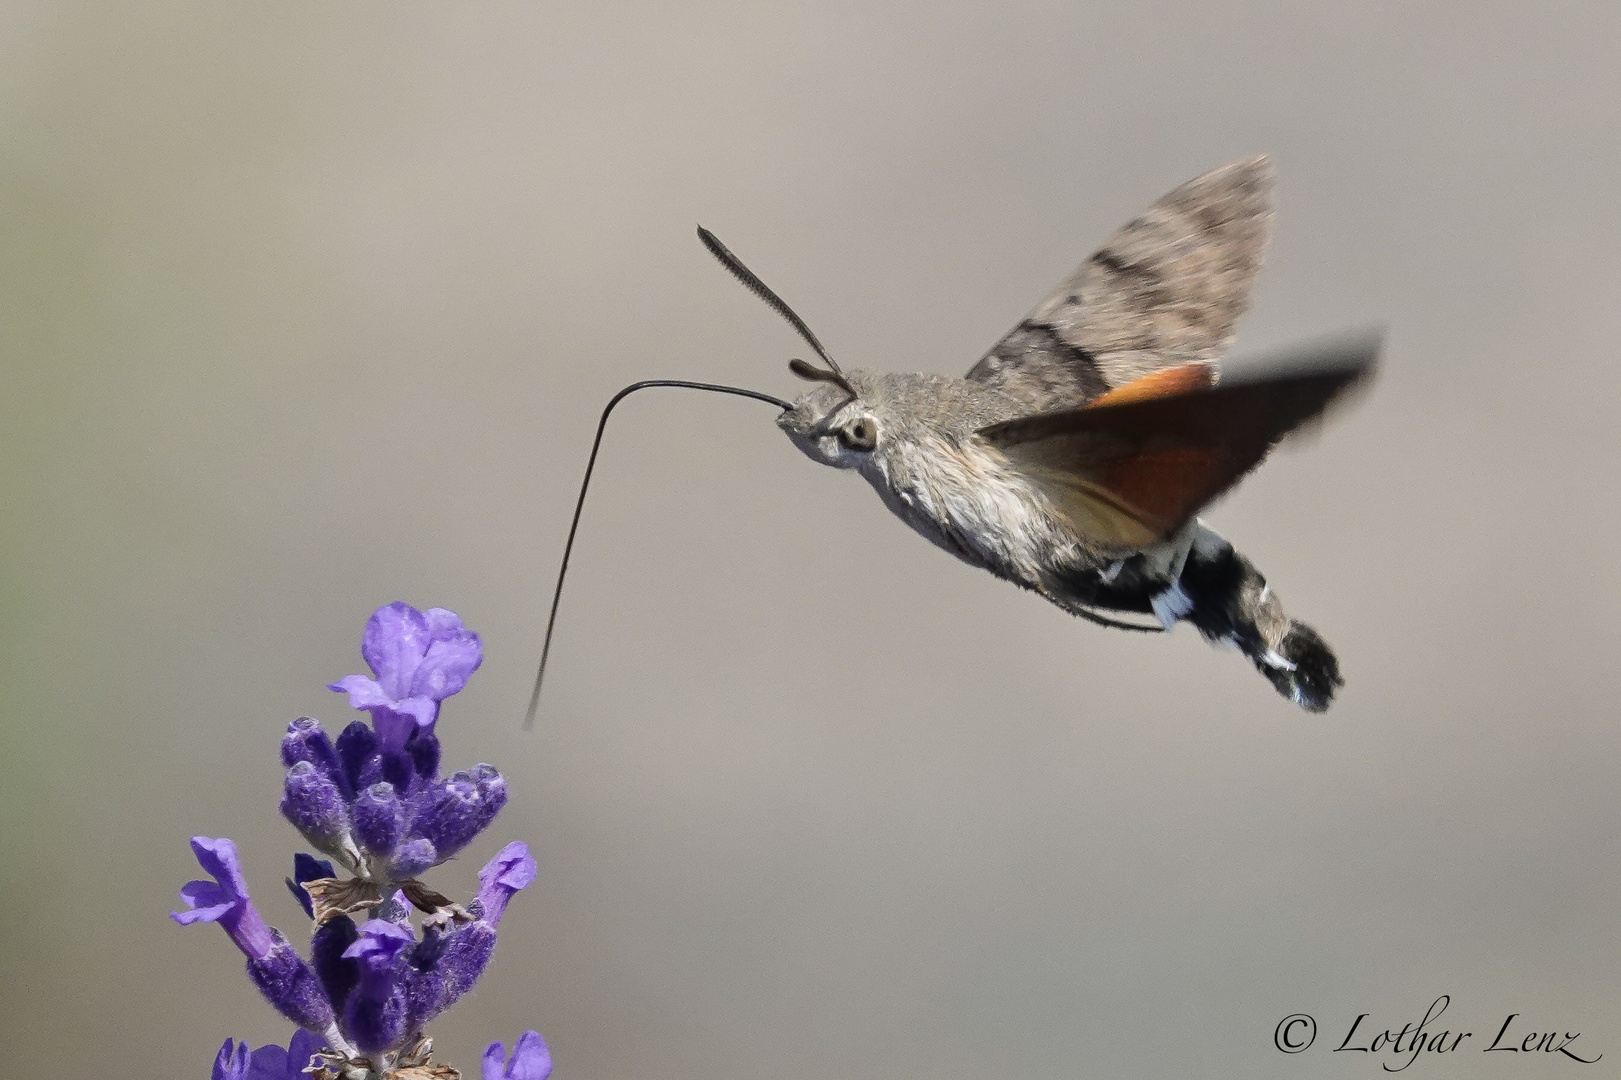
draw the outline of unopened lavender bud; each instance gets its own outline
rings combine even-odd
[[[417,776],[424,781],[431,781],[437,778],[441,753],[439,741],[433,733],[420,728],[407,743],[406,751],[412,759]]]
[[[450,778],[451,782],[469,783],[474,785],[481,799],[490,804],[491,808],[487,810],[491,820],[507,800],[507,783],[494,766],[486,763],[480,763],[471,769],[458,771]]]
[[[298,1026],[319,1031],[328,1026],[334,1018],[330,1003],[319,980],[278,931],[271,929],[275,943],[263,957],[248,959],[247,969],[249,976],[271,1004],[286,1018]]]
[[[348,915],[339,915],[327,920],[316,929],[311,940],[311,964],[334,1010],[341,1014],[349,993],[360,980],[359,962],[343,955],[358,937],[358,928]]]
[[[365,722],[357,720],[351,723],[341,732],[336,741],[336,754],[351,791],[363,790],[362,775],[368,763],[377,750],[377,739],[375,734]]]
[[[425,838],[419,838],[403,844],[395,854],[391,862],[391,870],[394,877],[398,879],[416,877],[438,863],[440,859],[434,844]]]
[[[289,724],[288,731],[281,744],[281,758],[284,766],[289,768],[301,761],[308,761],[342,790],[346,787],[346,780],[335,748],[317,720],[311,717],[300,717]]]
[[[431,795],[431,802],[421,810],[414,828],[433,842],[442,860],[455,854],[475,836],[481,826],[482,812],[482,800],[474,783],[466,780],[450,779]]]
[[[308,917],[313,919],[314,911],[310,895],[303,887],[304,882],[335,877],[332,864],[325,860],[318,860],[307,854],[301,852],[294,855],[294,873],[292,877],[284,880],[287,886]]]
[[[505,803],[507,796],[507,785],[505,780],[494,766],[481,762],[469,771],[469,775],[478,788],[482,797],[487,801],[495,801],[497,811]]]
[[[299,761],[287,771],[280,811],[309,842],[325,852],[336,853],[342,838],[348,833],[348,820],[343,800],[337,786],[308,761]]]
[[[392,852],[399,840],[403,828],[404,809],[392,784],[380,782],[365,789],[356,799],[352,808],[354,834],[361,847],[373,855],[386,856]]]
[[[360,771],[358,791],[379,783],[388,783],[395,787],[397,792],[405,796],[423,786],[418,783],[414,764],[409,756],[402,751],[384,750],[372,755],[365,763]]]
[[[420,815],[416,825],[417,829],[434,842],[442,861],[461,850],[493,820],[506,801],[505,782],[485,784],[487,795],[473,779],[453,779],[446,783]]]

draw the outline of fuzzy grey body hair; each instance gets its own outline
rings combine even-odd
[[[853,399],[838,387],[822,386],[808,392],[777,423],[813,461],[855,471],[868,480],[888,508],[923,537],[963,561],[1052,598],[1081,602],[1069,586],[1077,575],[1097,574],[1120,557],[1093,549],[1025,476],[1010,466],[1001,452],[976,433],[979,429],[1023,414],[1022,404],[1011,396],[969,381],[936,375],[880,373],[852,370],[845,373],[859,396]],[[878,443],[871,451],[855,451],[841,445],[834,431],[863,416],[875,422]],[[1186,546],[1181,535],[1164,547]]]

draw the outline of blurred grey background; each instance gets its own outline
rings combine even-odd
[[[340,727],[352,714],[323,684],[358,669],[361,623],[388,600],[453,607],[486,639],[486,665],[441,722],[449,766],[496,762],[515,793],[498,825],[432,883],[460,897],[501,842],[530,841],[542,876],[510,909],[496,961],[477,992],[433,1028],[444,1059],[473,1071],[484,1042],[542,1029],[565,1077],[1369,1076],[1406,1059],[1331,1051],[1360,1012],[1367,1037],[1453,997],[1442,1027],[1477,1033],[1458,1055],[1413,1070],[1523,1076],[1555,1064],[1478,1051],[1510,1012],[1518,1030],[1580,1031],[1589,1075],[1621,1075],[1621,857],[1614,840],[1621,758],[1614,703],[1620,307],[1621,11],[1614,3],[1244,3],[6,5],[0,9],[0,534],[4,604],[0,1011],[15,1075],[202,1076],[223,1037],[286,1041],[221,933],[169,923],[194,833],[235,838],[266,917],[303,941],[303,921],[280,884],[299,839],[277,816],[279,733],[301,712]],[[1236,355],[1371,321],[1389,326],[1387,361],[1373,392],[1302,451],[1281,453],[1208,516],[1339,649],[1350,681],[1332,712],[1311,718],[1186,627],[1161,640],[1101,631],[950,559],[893,521],[862,482],[804,461],[755,402],[671,392],[631,398],[609,432],[562,612],[547,703],[537,732],[518,731],[572,501],[601,404],[630,380],[684,376],[797,394],[784,362],[804,346],[703,253],[693,223],[710,226],[789,300],[846,365],[959,373],[1116,226],[1195,173],[1264,150],[1280,174],[1277,238]],[[1318,1044],[1296,1057],[1273,1048],[1274,1025],[1295,1011],[1318,1018]]]

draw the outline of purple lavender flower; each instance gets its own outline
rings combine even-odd
[[[259,1047],[252,1052],[250,1065],[246,1080],[308,1080],[308,1075],[303,1071],[309,1066],[314,1055],[323,1049],[321,1040],[307,1031],[300,1030],[294,1034],[286,1048],[271,1044]]]
[[[351,674],[328,688],[349,694],[351,707],[369,711],[385,749],[402,750],[414,730],[432,734],[441,701],[459,692],[483,660],[479,636],[465,628],[456,614],[440,607],[421,612],[400,600],[374,611],[366,626],[361,651],[375,678]]]
[[[478,876],[480,885],[476,900],[481,915],[492,927],[498,925],[512,896],[530,884],[537,875],[538,866],[525,843],[515,841],[507,845],[481,869]]]
[[[548,1048],[538,1031],[528,1030],[522,1034],[514,1047],[510,1060],[506,1059],[504,1046],[498,1041],[487,1046],[482,1058],[482,1080],[547,1080],[553,1067]]]
[[[251,902],[234,843],[226,838],[193,837],[190,842],[198,862],[215,881],[194,880],[182,887],[179,894],[191,910],[171,913],[171,918],[182,926],[200,922],[217,922],[242,952],[251,960],[264,957],[273,949],[274,941],[268,928]]]
[[[447,1009],[474,985],[485,969],[493,953],[497,935],[497,926],[512,895],[526,887],[536,877],[536,864],[525,843],[513,842],[491,859],[480,872],[480,890],[469,910],[469,921],[456,923],[446,930],[438,922],[427,927],[423,939],[411,956],[411,970],[406,975],[403,989],[412,1023],[420,1026]]]
[[[360,981],[349,995],[344,1011],[343,1028],[361,1051],[371,1053],[392,1049],[400,1041],[406,1020],[404,1002],[394,991],[405,966],[400,957],[415,941],[410,929],[392,921],[373,919],[360,927],[357,939],[343,954],[343,958],[359,961]]]
[[[322,1049],[321,1041],[307,1032],[300,1030],[293,1035],[288,1047],[269,1044],[250,1051],[246,1043],[234,1044],[232,1039],[226,1039],[211,1071],[211,1080],[309,1080],[304,1070],[314,1055]]]
[[[194,837],[190,844],[201,866],[216,879],[212,882],[195,880],[182,887],[181,896],[191,910],[170,913],[177,923],[217,922],[247,958],[248,974],[270,1003],[291,1022],[315,1031],[325,1030],[334,1020],[332,1008],[315,975],[278,932],[267,926],[251,902],[232,840]]]
[[[226,1038],[216,1058],[211,1071],[210,1080],[245,1080],[248,1074],[250,1051],[246,1043],[235,1044],[232,1038]]]

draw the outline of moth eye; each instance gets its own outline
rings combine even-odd
[[[877,432],[876,424],[869,418],[864,417],[837,431],[837,436],[841,444],[848,449],[860,451],[870,451],[876,448]]]

